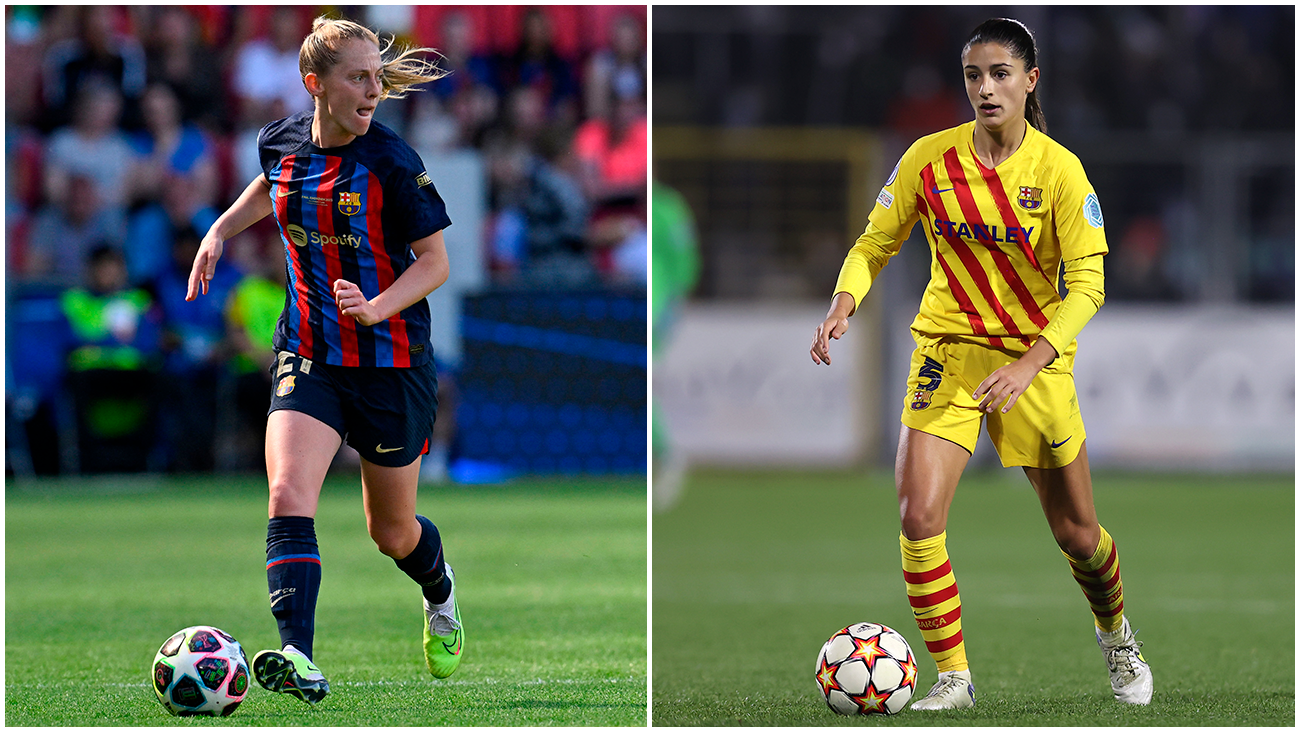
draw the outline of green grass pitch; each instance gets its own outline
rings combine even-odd
[[[159,705],[149,684],[151,660],[161,643],[181,627],[209,623],[235,635],[248,654],[279,645],[275,622],[269,611],[265,575],[266,478],[112,478],[6,484],[5,724],[9,726],[206,725],[306,726],[645,726],[647,701],[645,480],[641,477],[520,480],[503,486],[422,487],[418,508],[438,524],[455,569],[466,637],[464,661],[455,675],[441,682],[428,675],[421,652],[422,613],[418,589],[367,538],[357,476],[337,476],[326,482],[316,522],[324,569],[317,616],[315,659],[331,682],[331,695],[314,707],[253,685],[243,705],[229,719],[174,719]]]
[[[948,524],[948,549],[963,599],[963,630],[977,694],[977,707],[957,712],[905,712],[895,717],[844,718],[827,709],[812,675],[817,650],[834,631],[857,621],[881,622],[903,632],[920,661],[919,697],[935,682],[936,672],[909,611],[899,564],[898,521],[892,474],[701,472],[690,477],[679,505],[653,517],[652,721],[655,726],[697,725],[1048,726],[1291,726],[1295,725],[1294,476],[1098,474],[1093,477],[1099,517],[1119,546],[1126,608],[1154,674],[1155,696],[1150,707],[1123,706],[1111,698],[1104,661],[1094,640],[1089,609],[1052,538],[1033,492],[1020,471],[968,472],[958,490]]]

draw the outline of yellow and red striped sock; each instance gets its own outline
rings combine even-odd
[[[1111,537],[1104,528],[1100,528],[1100,540],[1092,557],[1085,561],[1076,560],[1065,553],[1073,574],[1089,603],[1097,626],[1102,632],[1112,632],[1120,628],[1123,622],[1123,593],[1117,549]]]
[[[910,604],[927,649],[941,672],[966,670],[968,666],[961,629],[961,610],[959,593],[946,550],[946,531],[936,536],[916,541],[909,540],[900,531],[900,542],[903,572]]]

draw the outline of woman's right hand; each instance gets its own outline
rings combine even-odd
[[[186,301],[193,301],[201,291],[205,296],[208,292],[208,285],[214,276],[216,263],[222,255],[224,247],[224,239],[216,233],[215,225],[203,239],[193,264],[188,283]]]
[[[848,318],[857,307],[852,296],[846,292],[838,292],[835,297],[824,321],[817,327],[810,351],[814,363],[830,365],[831,361],[829,354],[829,340],[841,338],[848,329]]]
[[[830,339],[839,339],[848,329],[848,317],[828,316],[817,328],[811,347],[811,355],[814,363],[830,365],[831,361],[828,348]]]

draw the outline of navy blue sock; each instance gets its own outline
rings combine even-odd
[[[282,646],[291,644],[311,659],[313,650],[314,616],[321,578],[321,565],[315,533],[313,518],[296,516],[273,517],[268,522],[267,543],[267,576],[271,610],[277,621]]]
[[[416,515],[422,529],[421,537],[415,549],[406,558],[394,560],[397,566],[421,586],[425,598],[436,604],[445,602],[450,595],[452,586],[445,573],[445,566],[440,535],[435,525],[425,517]]]

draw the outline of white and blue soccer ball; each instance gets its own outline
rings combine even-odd
[[[233,713],[246,696],[250,683],[248,660],[240,644],[228,633],[212,626],[193,626],[177,632],[162,645],[155,657],[152,669],[152,686],[159,701],[173,716],[227,716]]]
[[[884,625],[866,622],[849,626],[834,633],[818,653],[815,671],[815,678],[828,706],[839,715],[892,715],[903,711],[915,692],[917,677],[917,663],[909,645],[901,634]]]

